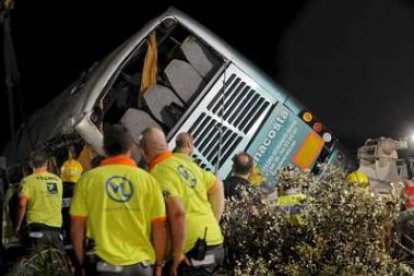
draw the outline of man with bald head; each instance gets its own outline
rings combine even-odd
[[[174,151],[176,156],[181,157],[186,157],[191,156],[192,153],[194,149],[193,140],[193,139],[190,133],[186,132],[182,132],[177,135],[176,140],[176,147]]]
[[[224,181],[225,191],[225,197],[228,198],[234,197],[235,199],[240,198],[240,191],[241,187],[250,185],[249,177],[253,169],[254,164],[251,156],[244,152],[236,154],[233,158],[232,175]]]
[[[194,162],[187,158],[181,158],[174,155],[169,151],[164,133],[159,128],[149,128],[143,132],[141,139],[141,153],[149,168],[150,173],[157,179],[162,188],[167,208],[167,215],[171,231],[172,243],[172,260],[169,264],[171,275],[212,275],[222,264],[224,259],[223,238],[219,224],[219,221],[224,209],[224,195],[222,183],[215,175],[202,169]],[[196,245],[203,245],[203,239],[206,243],[206,247]]]

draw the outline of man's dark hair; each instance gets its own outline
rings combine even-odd
[[[127,153],[133,143],[132,137],[128,131],[125,127],[119,124],[115,124],[110,126],[104,131],[103,146],[105,151],[108,156],[112,156]]]
[[[253,161],[252,157],[248,154],[244,152],[243,152],[236,154],[233,158],[233,173],[243,175],[245,175],[249,173],[253,167]]]
[[[106,157],[100,156],[102,155],[98,155],[94,157],[91,161],[91,167],[94,168],[98,167],[105,158]]]
[[[48,157],[46,153],[42,150],[36,150],[32,152],[31,151],[28,161],[29,166],[33,169],[34,168],[40,168],[46,165],[47,165]]]

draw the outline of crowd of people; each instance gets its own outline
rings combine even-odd
[[[233,173],[226,181],[225,190],[223,183],[218,176],[198,166],[191,157],[194,147],[191,135],[184,132],[177,135],[175,149],[170,151],[164,132],[158,128],[147,128],[139,138],[139,145],[135,145],[133,138],[123,125],[112,125],[104,130],[103,145],[106,155],[88,170],[84,170],[81,165],[70,158],[62,167],[60,177],[48,171],[48,157],[44,151],[35,151],[30,155],[29,162],[31,173],[22,180],[19,195],[19,204],[15,230],[23,239],[26,247],[35,248],[55,247],[63,252],[62,231],[71,242],[74,254],[74,264],[80,274],[85,271],[87,275],[215,275],[223,265],[225,255],[220,221],[225,205],[225,198],[238,197],[239,187],[250,184],[249,175],[253,169],[253,159],[246,153],[240,153],[234,156]],[[134,159],[138,154],[141,158],[144,168],[140,168]]]
[[[224,240],[220,224],[226,200],[240,200],[245,187],[258,187],[257,169],[251,156],[244,151],[234,155],[231,175],[222,182],[218,176],[198,166],[192,157],[194,149],[193,139],[190,133],[182,132],[175,137],[176,147],[170,151],[164,132],[154,127],[144,130],[140,137],[132,137],[124,126],[116,124],[104,129],[103,146],[106,154],[105,158],[90,154],[83,150],[79,156],[90,156],[81,162],[75,160],[71,154],[61,167],[59,176],[50,172],[50,156],[40,150],[33,151],[28,159],[29,173],[21,182],[16,213],[15,231],[21,239],[24,246],[30,249],[54,247],[64,253],[63,239],[72,245],[74,266],[79,274],[94,275],[216,275],[223,265],[225,258]],[[293,170],[286,168],[280,174],[275,205],[285,211],[296,224],[301,224],[301,214],[305,208],[306,194],[303,189],[289,180]],[[359,172],[348,174],[348,182],[357,184],[367,189],[368,178]]]

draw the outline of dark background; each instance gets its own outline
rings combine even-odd
[[[413,93],[414,89],[414,6],[410,1],[396,0],[342,0],[254,1],[134,1],[130,0],[104,1],[89,0],[55,1],[41,1],[15,0],[15,8],[12,13],[12,29],[22,82],[23,109],[25,117],[45,104],[78,77],[82,71],[103,57],[142,27],[147,21],[163,12],[168,6],[175,6],[213,31],[268,74],[318,116],[346,144],[353,150],[367,138],[380,136],[403,137],[414,129]],[[0,93],[2,128],[0,146],[9,136],[8,126],[7,99],[5,94]]]

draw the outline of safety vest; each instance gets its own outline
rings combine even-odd
[[[302,193],[296,189],[288,189],[285,194],[278,197],[276,201],[276,206],[280,207],[283,211],[287,213],[294,224],[303,224],[303,214],[305,206],[306,195]]]

